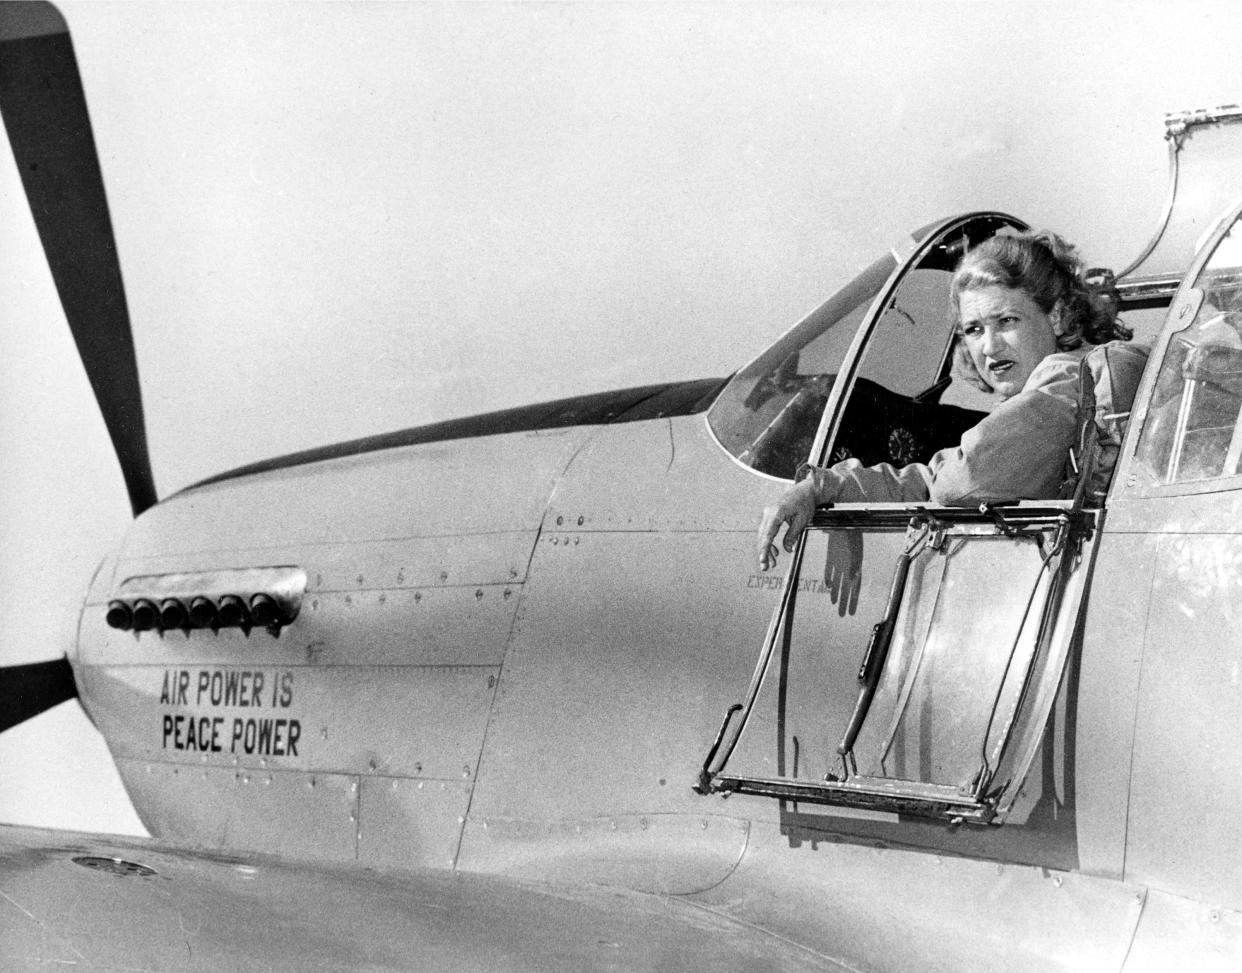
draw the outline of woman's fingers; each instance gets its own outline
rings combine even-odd
[[[785,532],[784,543],[785,550],[792,553],[802,532],[808,525],[814,513],[814,501],[806,501],[797,503],[787,520],[789,525]]]
[[[778,559],[778,550],[774,540],[784,521],[779,504],[764,508],[758,532],[756,551],[760,571],[767,571],[775,567]]]
[[[783,545],[787,552],[792,552],[802,532],[809,523],[814,513],[815,505],[813,487],[807,488],[805,481],[789,489],[777,503],[764,509],[758,532],[756,551],[760,571],[766,571],[776,566],[778,558],[778,550],[775,540],[782,526],[786,527]]]

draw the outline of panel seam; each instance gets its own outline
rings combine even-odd
[[[1146,643],[1154,607],[1154,593],[1157,567],[1160,561],[1164,542],[1162,537],[1157,540],[1155,556],[1148,588],[1147,606],[1140,638],[1140,657],[1130,741],[1130,755],[1127,782],[1121,868],[1121,880],[1126,882],[1128,870],[1129,835],[1132,811],[1135,753],[1137,742],[1137,732],[1142,705],[1143,678],[1146,662]]]

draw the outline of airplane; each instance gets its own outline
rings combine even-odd
[[[1170,194],[1157,234],[1115,285],[1127,315],[1162,320],[1107,503],[1023,502],[976,509],[866,503],[823,509],[781,578],[754,572],[750,540],[758,513],[806,458],[909,462],[956,440],[982,411],[953,375],[945,280],[966,247],[1022,220],[997,211],[962,214],[914,231],[734,376],[579,397],[390,433],[254,463],[158,499],[146,452],[132,339],[99,170],[67,28],[52,7],[30,5],[0,30],[0,105],[53,274],[123,468],[136,521],[87,592],[69,657],[5,672],[8,724],[76,695],[105,739],[152,840],[0,828],[0,956],[7,968],[164,969],[957,969],[986,960],[1013,969],[1236,969],[1240,958],[1238,873],[1231,856],[1238,759],[1228,741],[1239,693],[1233,649],[1239,411],[1237,186],[1227,179],[1242,129],[1237,107],[1169,117]],[[1187,779],[1174,775],[1184,753],[1198,756]]]

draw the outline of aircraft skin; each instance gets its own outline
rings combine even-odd
[[[731,456],[709,418],[720,401],[717,381],[630,391],[347,444],[222,475],[146,508],[90,585],[70,659],[79,698],[108,744],[151,841],[0,828],[0,956],[6,968],[161,969],[736,969],[953,970],[985,964],[1013,970],[1237,969],[1242,963],[1242,880],[1233,858],[1242,759],[1230,742],[1240,702],[1235,651],[1238,478],[1176,488],[1147,478],[1135,454],[1164,349],[1199,298],[1183,287],[1150,360],[1106,510],[1082,540],[1048,644],[1069,656],[1064,671],[1049,664],[1047,711],[1035,711],[1033,769],[1015,780],[996,823],[702,786],[704,765],[728,706],[741,697],[785,595],[780,577],[755,573],[753,543],[756,514],[788,484]],[[777,776],[814,788],[832,768],[834,733],[816,714],[855,695],[853,672],[884,609],[903,534],[889,528],[863,533],[844,583],[808,569],[796,583],[800,616],[827,635],[825,662],[802,668],[785,652],[780,691],[765,690],[733,755],[751,782]],[[824,403],[826,444],[849,442],[848,396],[870,394],[858,368],[887,304],[878,297]],[[922,259],[957,232],[1018,222],[1001,214],[971,214],[919,231],[901,258]],[[226,619],[225,597],[266,598],[267,622]],[[183,614],[139,631],[133,622],[140,601]],[[950,424],[964,416],[934,402],[910,410]],[[843,505],[835,512],[864,521],[888,505]],[[891,430],[874,421],[862,438],[892,443]],[[1002,605],[1005,574],[982,597]],[[210,615],[188,619],[200,598]]]
[[[792,831],[776,801],[741,795],[705,798],[689,789],[724,708],[744,683],[779,591],[760,582],[751,563],[752,512],[781,487],[740,468],[720,451],[700,415],[613,426],[528,433],[411,447],[246,477],[184,492],[140,517],[118,556],[101,569],[83,611],[75,669],[84,703],[110,746],[144,824],[165,842],[220,852],[256,851],[285,859],[348,862],[381,869],[451,868],[556,884],[616,886],[686,900],[855,969],[957,968],[994,936],[993,955],[1017,968],[1121,968],[1147,890],[1123,880],[1118,860],[1094,871],[1110,882],[1075,873],[1075,853],[1107,858],[1050,823],[1012,865],[1011,828],[981,830],[820,818]],[[283,631],[119,632],[103,622],[108,600],[121,577],[299,563],[311,578],[299,618]],[[232,722],[277,717],[300,720],[301,735],[286,755],[246,754]],[[251,705],[214,705],[200,675],[239,672],[267,676]],[[165,715],[224,721],[205,753],[164,728]],[[166,680],[190,673],[185,700],[161,703]],[[292,675],[290,705],[270,706],[271,689]],[[507,471],[495,481],[471,483],[465,472],[482,467]],[[1124,791],[1102,797],[1103,813],[1124,807]],[[912,920],[936,939],[895,932]],[[1079,827],[1099,816],[1079,797]]]
[[[1169,621],[1147,615],[1160,558],[1221,558],[1219,534],[1198,554],[1196,529],[1178,500],[1180,535],[1124,499],[1110,505],[1076,671],[1063,685],[1054,747],[1074,757],[1052,773],[1058,800],[1024,822],[986,829],[848,813],[741,794],[703,797],[689,789],[726,705],[740,693],[780,591],[752,568],[753,512],[783,487],[726,456],[701,412],[632,422],[546,429],[410,445],[221,479],[176,495],[139,517],[118,554],[101,567],[83,610],[74,666],[84,704],[106,738],[143,820],[162,841],[221,853],[256,852],[283,860],[352,863],[387,873],[434,868],[565,885],[607,885],[686,901],[853,969],[959,969],[982,948],[1013,969],[1166,969],[1164,949],[1225,968],[1237,958],[1238,878],[1227,857],[1212,872],[1185,851],[1226,832],[1206,810],[1228,808],[1231,754],[1213,753],[1213,791],[1176,796],[1197,827],[1170,832],[1165,776],[1136,769],[1170,760],[1167,726],[1189,718],[1161,713],[1159,683],[1140,707],[1140,667],[1177,668],[1161,654],[1187,644],[1161,633]],[[263,568],[297,564],[308,576],[299,617],[275,636],[262,629],[123,632],[107,626],[104,613],[123,579]],[[839,617],[843,644],[863,645],[889,566],[869,555],[856,614]],[[276,742],[247,751],[247,722],[285,718],[300,729]],[[1195,697],[1212,692],[1232,703],[1235,687],[1206,670]],[[194,739],[165,717],[221,721]],[[1203,631],[1221,631],[1222,601]]]

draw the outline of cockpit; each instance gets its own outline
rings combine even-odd
[[[819,509],[792,557],[750,684],[725,717],[698,782],[700,791],[765,795],[797,807],[817,806],[981,824],[1022,821],[1040,801],[1041,782],[1028,779],[1046,735],[1074,643],[1105,512],[1078,490],[1069,500],[1008,502],[961,509],[909,503],[847,503]],[[949,316],[949,283],[958,259],[974,244],[1021,221],[999,213],[974,213],[919,230],[908,247],[879,259],[732,379],[707,416],[713,434],[736,461],[759,474],[786,479],[804,462],[826,465],[853,457],[865,464],[926,462],[934,452],[953,444],[990,409],[990,398],[954,372],[955,330]],[[1237,185],[1217,170],[1242,150],[1242,110],[1231,109],[1220,115],[1170,118],[1171,190],[1160,227],[1141,257],[1118,274],[1117,293],[1128,325],[1138,316],[1140,341],[1155,336],[1149,311],[1169,320],[1135,405],[1145,407],[1123,449],[1124,483],[1114,483],[1113,494],[1209,491],[1242,474],[1242,254],[1230,209],[1223,222],[1211,223]],[[1200,136],[1198,156],[1180,157],[1190,128]]]
[[[916,259],[900,269],[897,253],[886,254],[811,313],[781,340],[734,376],[708,414],[709,425],[723,446],[741,463],[761,473],[787,479],[810,454],[838,374],[855,347],[866,348],[848,383],[849,403],[834,434],[831,462],[855,457],[865,465],[887,462],[897,465],[926,461],[939,449],[952,445],[992,407],[991,397],[953,375],[955,333],[949,310],[949,286],[954,268],[964,252],[1003,228],[1025,229],[1024,223],[1000,213],[975,214],[917,230],[912,240],[924,242]]]

